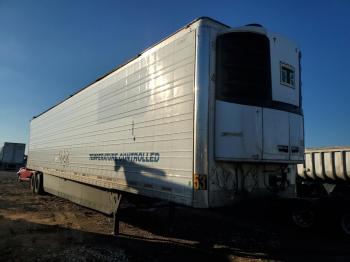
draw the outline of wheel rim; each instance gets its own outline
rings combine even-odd
[[[35,189],[38,193],[39,190],[40,184],[40,179],[38,175],[35,181]]]
[[[305,228],[309,228],[313,226],[315,219],[315,215],[313,211],[308,209],[297,209],[293,211],[292,217],[294,222],[298,227]]]
[[[341,226],[342,230],[346,233],[346,235],[350,236],[350,214],[344,214],[341,219]]]
[[[34,174],[31,178],[31,188],[34,189],[35,187],[35,178]]]

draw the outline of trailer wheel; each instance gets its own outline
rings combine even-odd
[[[37,173],[35,176],[34,191],[35,193],[41,195],[39,194],[43,194],[43,177],[42,173]]]
[[[350,237],[350,214],[349,212],[345,212],[347,213],[342,214],[340,220],[340,226],[342,231],[346,236]]]
[[[301,205],[299,206],[295,206],[293,210],[292,211],[292,219],[295,225],[303,229],[309,229],[315,225],[315,219],[316,215],[314,209],[307,205]]]
[[[33,174],[32,175],[30,179],[30,188],[33,193],[35,193],[35,186],[36,174],[35,173]]]

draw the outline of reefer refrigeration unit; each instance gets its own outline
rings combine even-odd
[[[208,208],[227,205],[245,193],[254,193],[285,190],[294,183],[295,164],[303,162],[304,148],[303,117],[301,104],[300,59],[300,50],[293,42],[256,24],[232,28],[212,19],[203,17],[194,21],[94,82],[55,106],[34,118],[30,125],[30,141],[27,167],[36,171],[45,191],[67,198],[73,201],[109,214],[113,212],[117,194],[127,192],[166,200],[194,207]]]

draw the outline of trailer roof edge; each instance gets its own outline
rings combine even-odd
[[[99,77],[95,80],[77,91],[66,98],[58,102],[58,103],[47,109],[41,113],[33,117],[30,121],[39,117],[69,99],[76,95],[90,86],[106,77],[137,58],[150,49],[154,47],[160,43],[171,37],[182,30],[187,28],[193,24],[200,20],[208,20],[212,22],[216,23],[229,28],[231,26],[229,26],[214,19],[206,16],[201,16],[192,21],[179,29],[171,34],[152,45],[147,48],[130,59],[120,64],[114,68],[110,71]]]

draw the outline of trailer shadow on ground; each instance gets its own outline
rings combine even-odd
[[[175,261],[193,259],[203,261],[229,261],[225,255],[191,245],[175,241],[154,238],[140,237],[126,234],[122,234],[117,237],[109,235],[94,233],[57,226],[34,223],[26,221],[22,219],[12,220],[0,216],[0,225],[7,225],[6,228],[1,228],[1,235],[10,234],[11,237],[1,238],[0,243],[0,250],[1,260],[6,261],[128,261]],[[255,257],[250,254],[249,257]]]
[[[294,261],[309,260],[333,260],[344,261],[349,259],[350,252],[343,243],[334,239],[327,243],[327,238],[311,234],[290,231],[286,236],[286,229],[276,233],[278,227],[273,231],[264,231],[272,228],[262,228],[258,225],[254,225],[247,221],[243,225],[233,225],[237,222],[224,225],[227,221],[223,221],[213,214],[209,222],[199,214],[183,214],[185,210],[178,210],[183,218],[189,215],[203,220],[195,225],[188,221],[175,225],[172,232],[167,231],[164,223],[159,224],[163,215],[161,210],[151,212],[145,215],[145,210],[124,213],[123,220],[122,232],[117,238],[111,235],[84,231],[57,225],[49,225],[29,222],[22,219],[10,219],[0,216],[0,255],[3,260],[45,261],[49,260],[60,261],[127,261],[179,261],[183,260],[208,261],[233,261],[237,259],[261,259]],[[140,223],[135,223],[132,213],[139,216],[138,221],[143,220],[149,230],[161,232],[161,235],[157,236],[152,231],[152,235],[138,234],[137,229]],[[204,227],[198,232],[192,228]],[[132,229],[128,228],[127,224],[132,225]]]
[[[283,217],[278,206],[267,207],[264,203],[246,202],[233,208],[210,210],[201,210],[178,206],[174,207],[173,218],[169,220],[169,208],[162,202],[137,198],[127,196],[121,206],[121,233],[117,238],[110,235],[113,220],[96,212],[51,195],[38,196],[31,193],[26,183],[15,183],[15,175],[7,178],[0,177],[0,260],[33,261],[123,261],[186,261],[190,260],[201,261],[242,261],[256,259],[299,261],[325,260],[348,261],[350,257],[349,242],[324,230],[305,232],[297,230]]]
[[[282,211],[280,201],[273,204],[268,200],[263,201],[249,200],[231,208],[206,210],[198,210],[179,206],[173,211],[174,217],[169,221],[168,208],[156,208],[126,209],[121,219],[134,226],[148,230],[157,235],[172,239],[183,239],[196,243],[197,248],[220,254],[226,257],[235,256],[254,258],[280,260],[296,260],[331,259],[346,260],[350,259],[350,241],[339,233],[332,223],[319,225],[315,228],[308,230],[301,230],[293,225],[286,211]]]

